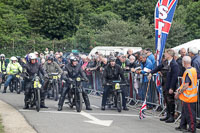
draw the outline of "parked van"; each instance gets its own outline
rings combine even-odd
[[[95,55],[96,52],[100,53],[104,55],[111,55],[111,54],[113,55],[117,52],[125,54],[127,54],[128,49],[132,49],[133,51],[133,53],[135,53],[142,50],[142,48],[140,47],[123,47],[115,46],[117,47],[113,46],[114,47],[108,46],[98,46],[94,48],[93,48],[89,54],[88,56],[91,57],[91,55]]]

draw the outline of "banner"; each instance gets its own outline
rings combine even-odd
[[[155,39],[156,57],[156,62],[157,66],[161,63],[163,54],[164,53],[165,45],[167,39],[168,33],[169,33],[173,18],[176,7],[178,0],[158,0],[157,5],[156,3],[155,14]],[[156,86],[159,93],[159,102],[161,105],[163,100],[162,97],[162,93],[161,80],[160,76],[161,77],[159,73],[157,73],[156,78]]]
[[[178,0],[158,0],[157,5],[156,3],[155,14],[155,39],[156,57],[157,64],[158,66],[161,62],[163,53],[165,48],[165,44],[167,39],[168,33],[169,33],[173,18],[176,7]]]

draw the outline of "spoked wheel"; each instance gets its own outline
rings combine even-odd
[[[118,112],[121,112],[122,108],[122,93],[118,93],[117,96],[117,100],[116,98],[117,102],[117,108]]]
[[[68,94],[69,107],[72,108],[73,108],[74,104],[74,96],[73,93],[72,95],[70,91]]]
[[[82,102],[83,100],[81,91],[80,93],[79,91],[76,95],[76,100],[75,98],[76,104],[76,108],[77,112],[81,112],[82,108]]]
[[[37,112],[41,111],[40,110],[40,89],[36,89],[36,93],[35,97],[36,107]]]
[[[13,81],[11,81],[9,87],[10,92],[12,93],[14,89],[13,85]]]
[[[16,81],[16,87],[15,85],[17,94],[20,94],[21,90],[21,86],[22,88],[20,81]]]
[[[58,99],[58,83],[55,83],[53,89],[53,96],[55,101],[59,100]]]

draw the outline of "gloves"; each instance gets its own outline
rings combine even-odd
[[[86,77],[84,80],[85,82],[89,82],[89,81]]]

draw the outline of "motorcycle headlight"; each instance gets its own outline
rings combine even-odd
[[[76,77],[76,81],[81,81],[81,78],[79,76],[77,79]]]

